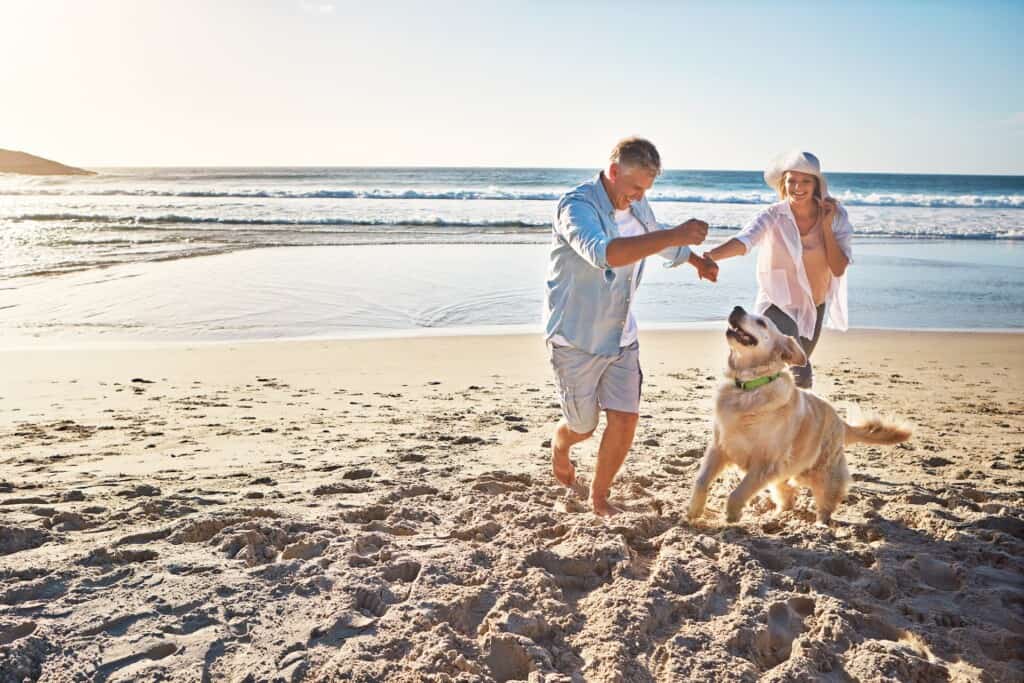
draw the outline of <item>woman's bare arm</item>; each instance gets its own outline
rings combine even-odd
[[[740,240],[736,238],[733,238],[705,253],[705,255],[715,261],[719,261],[728,258],[745,255],[747,251],[746,245]]]

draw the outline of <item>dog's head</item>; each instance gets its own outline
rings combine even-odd
[[[728,318],[729,327],[726,332],[726,338],[731,350],[729,364],[732,369],[738,371],[756,368],[778,368],[784,365],[803,365],[807,363],[806,355],[796,339],[780,332],[774,323],[766,317],[748,313],[741,307],[736,306]]]

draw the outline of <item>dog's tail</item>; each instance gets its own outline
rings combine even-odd
[[[845,429],[844,440],[845,444],[861,443],[883,445],[890,445],[906,441],[911,437],[913,429],[909,423],[902,421],[888,420],[873,414],[862,416],[858,414],[854,417],[853,413],[859,413],[859,410],[853,410],[849,416],[853,424],[844,421]]]

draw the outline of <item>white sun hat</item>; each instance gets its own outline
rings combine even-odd
[[[773,190],[777,190],[779,183],[787,171],[796,171],[816,176],[819,181],[822,198],[829,196],[827,181],[821,170],[820,161],[814,154],[794,149],[777,156],[764,172],[764,180]]]

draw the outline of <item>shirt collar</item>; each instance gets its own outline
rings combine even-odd
[[[789,200],[781,200],[777,205],[780,211],[782,211],[785,216],[795,223],[795,217],[792,211]]]
[[[599,171],[595,178],[594,182],[596,186],[596,194],[599,207],[604,214],[609,215],[614,215],[614,207],[605,189],[602,181],[603,171]]]

